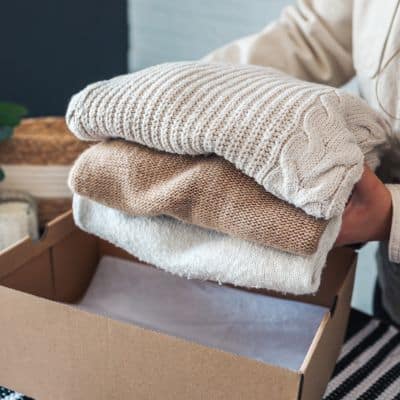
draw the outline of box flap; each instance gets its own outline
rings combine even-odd
[[[322,396],[325,389],[325,385],[328,381],[333,371],[334,366],[343,342],[350,309],[350,304],[354,281],[356,265],[356,257],[355,257],[345,278],[337,292],[337,299],[335,312],[326,315],[319,328],[301,369],[304,374],[303,391],[301,399],[306,400],[319,400]]]
[[[13,271],[7,275],[3,275],[0,279],[0,284],[24,292],[51,299],[54,299],[54,290],[53,277],[50,252],[46,251]]]
[[[66,213],[61,215],[46,225],[44,233],[40,239],[36,241],[34,241],[28,237],[18,242],[14,245],[0,252],[0,279],[9,274],[29,261],[42,253],[71,233],[73,230],[77,229],[74,223],[71,210]]]
[[[61,241],[52,246],[51,253],[55,295],[55,299],[59,301],[72,303],[77,301],[85,292],[89,284],[96,269],[99,259],[98,242],[97,238],[78,229],[77,228]]]

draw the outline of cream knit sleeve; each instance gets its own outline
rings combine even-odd
[[[290,6],[284,9],[279,20],[269,25],[261,32],[237,40],[213,51],[203,59],[208,62],[222,62],[259,65],[273,67],[304,80],[328,84],[334,86],[340,86],[353,77],[355,73],[352,58],[352,18],[353,0],[337,0],[333,1],[321,0],[298,0],[295,6]]]
[[[388,248],[389,252],[388,256],[390,261],[396,263],[400,263],[400,184],[387,184],[386,186],[389,190],[391,194],[392,198],[392,222]]]

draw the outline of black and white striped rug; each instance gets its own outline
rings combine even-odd
[[[346,340],[339,358],[332,378],[325,393],[324,400],[370,400],[374,399],[383,400],[400,400],[400,331],[393,327],[356,311],[352,309]],[[19,394],[0,387],[0,400],[32,400]]]
[[[356,399],[363,400],[375,399],[384,400],[400,400],[400,332],[392,326],[368,317],[363,314],[353,311],[351,315],[347,337],[334,371],[333,375],[325,393],[324,400],[336,400],[341,399],[352,400]]]

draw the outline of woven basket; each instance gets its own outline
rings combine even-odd
[[[43,117],[41,118],[34,118],[24,119],[21,123],[14,131],[12,139],[4,142],[0,143],[0,164],[19,164],[42,165],[69,165],[73,163],[79,154],[89,146],[88,143],[77,140],[67,128],[64,117]]]

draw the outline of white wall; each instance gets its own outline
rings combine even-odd
[[[130,70],[136,70],[159,62],[194,59],[201,57],[211,50],[231,40],[260,30],[270,21],[278,17],[283,6],[293,2],[289,0],[171,0],[128,0],[129,8],[130,36],[129,66]]]
[[[354,307],[369,314],[372,314],[373,295],[377,272],[375,256],[377,247],[377,243],[370,243],[361,250],[359,254],[359,259],[357,269],[355,286],[353,294],[352,305]]]

